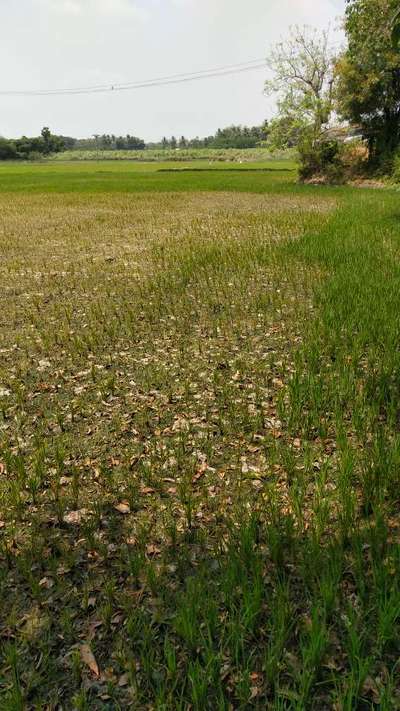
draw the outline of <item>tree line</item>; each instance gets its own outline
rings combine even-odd
[[[59,136],[53,135],[48,127],[44,127],[41,132],[41,136],[30,138],[24,136],[18,139],[10,140],[0,137],[0,160],[34,159],[35,157],[47,156],[64,150],[65,145],[63,137]]]
[[[145,142],[141,139],[135,136],[95,135],[91,138],[87,139],[77,139],[69,136],[53,135],[48,127],[44,127],[38,137],[29,137],[24,136],[18,139],[10,139],[0,138],[0,160],[34,159],[68,150],[143,150],[146,146]]]
[[[219,128],[213,136],[189,138],[183,135],[179,137],[173,136],[169,137],[165,136],[159,141],[146,142],[138,137],[128,135],[125,137],[106,134],[100,135],[94,135],[90,138],[82,139],[75,139],[71,138],[65,139],[65,144],[68,149],[85,150],[141,150],[147,149],[170,150],[196,148],[255,148],[268,138],[268,121],[261,126],[249,127],[235,124],[225,128]]]
[[[144,140],[136,136],[128,134],[125,136],[117,136],[113,134],[95,134],[89,138],[78,139],[69,137],[65,139],[65,148],[71,150],[143,150],[146,148],[146,144]]]
[[[141,138],[128,134],[124,136],[117,136],[113,134],[95,134],[91,137],[80,139],[68,136],[53,135],[48,127],[43,128],[40,136],[31,138],[7,139],[0,137],[0,160],[33,159],[68,150],[98,150],[105,151],[132,150],[141,151],[145,149],[170,150],[197,148],[215,148],[219,149],[230,148],[238,149],[253,148],[264,144],[268,137],[268,124],[266,120],[263,125],[250,127],[235,125],[218,129],[215,134],[202,138],[197,137],[190,139],[183,136],[177,139],[174,135],[170,138],[164,137],[158,142],[146,142]]]
[[[182,135],[179,139],[173,136],[171,138],[163,137],[162,142],[149,144],[149,147],[156,148],[173,149],[198,148],[215,148],[219,149],[230,148],[242,149],[247,148],[254,148],[263,144],[268,139],[268,122],[266,121],[260,126],[254,126],[250,127],[239,125],[234,125],[224,128],[219,128],[215,134],[202,138],[197,137],[189,139]]]

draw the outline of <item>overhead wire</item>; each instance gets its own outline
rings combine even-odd
[[[194,72],[177,74],[145,80],[121,83],[112,83],[82,87],[51,89],[21,90],[16,89],[4,90],[0,90],[0,96],[52,96],[86,94],[93,94],[109,92],[127,91],[132,90],[165,86],[201,80],[215,77],[232,75],[257,70],[266,67],[266,59],[255,59],[244,62]]]

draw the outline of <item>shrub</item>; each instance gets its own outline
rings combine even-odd
[[[397,152],[395,156],[394,157],[393,161],[392,180],[396,183],[400,183],[400,152]]]
[[[300,167],[299,174],[300,180],[305,182],[310,180],[334,184],[340,184],[345,182],[345,170],[342,158],[342,151],[339,142],[335,140],[320,140],[316,142],[309,140],[305,140],[299,145]]]
[[[15,144],[11,141],[0,137],[0,160],[12,160],[17,158],[17,152]]]
[[[30,152],[24,155],[23,157],[28,160],[33,162],[42,161],[43,159],[43,155],[41,152],[37,151],[30,151]]]

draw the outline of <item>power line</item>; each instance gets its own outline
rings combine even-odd
[[[133,82],[97,85],[84,87],[78,87],[66,89],[8,90],[0,90],[0,96],[51,96],[85,94],[92,94],[116,91],[124,91],[164,86],[189,82],[215,77],[232,75],[256,70],[267,67],[265,59],[255,59],[249,61],[195,72],[178,74]]]

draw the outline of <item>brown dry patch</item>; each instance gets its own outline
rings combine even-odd
[[[222,427],[235,431],[235,421],[276,419],[276,392],[288,343],[299,343],[299,334],[285,326],[286,314],[303,298],[310,270],[289,282],[289,275],[278,275],[263,250],[275,241],[299,236],[311,220],[317,220],[334,208],[334,201],[316,198],[224,193],[98,196],[62,195],[2,197],[0,237],[5,256],[0,268],[3,306],[0,321],[4,369],[0,373],[4,404],[10,419],[23,408],[23,424],[17,436],[9,418],[4,428],[11,447],[21,446],[30,463],[38,425],[49,442],[58,438],[73,443],[69,461],[82,482],[80,508],[88,508],[98,496],[99,479],[94,476],[99,467],[114,469],[119,495],[128,498],[144,488],[158,488],[155,519],[163,496],[180,497],[175,485],[199,488],[211,476],[211,499],[231,498],[237,478],[237,456],[244,446],[242,435],[222,435],[213,462],[196,477],[204,462],[201,443]],[[182,438],[188,439],[192,472],[189,483],[182,480],[179,463],[170,464]],[[115,504],[115,489],[104,487],[101,501]],[[227,420],[220,399],[230,391],[231,411]],[[265,391],[263,407],[254,405],[256,393]],[[48,506],[53,494],[50,488],[42,497]],[[254,262],[253,251],[261,250],[261,263]],[[155,281],[146,292],[145,279],[150,275]],[[264,384],[266,362],[272,374]],[[149,495],[145,495],[147,517]],[[205,273],[199,277],[199,264]]]
[[[0,249],[2,256],[0,267],[2,319],[5,339],[15,341],[15,326],[20,334],[24,322],[30,323],[29,313],[32,302],[45,314],[48,304],[56,299],[63,300],[74,311],[78,310],[77,299],[88,301],[104,290],[102,282],[132,284],[141,280],[164,260],[164,253],[186,246],[191,249],[206,243],[222,244],[244,241],[249,244],[293,238],[302,234],[302,218],[329,214],[335,205],[335,201],[311,196],[286,196],[225,193],[153,193],[133,195],[1,195],[0,200]]]
[[[17,195],[1,195],[0,241],[5,254],[19,256],[21,247],[26,254],[39,255],[43,251],[49,256],[65,253],[70,247],[85,246],[89,253],[96,253],[114,245],[113,252],[120,247],[132,246],[134,242],[144,243],[162,237],[164,232],[173,232],[197,218],[224,217],[239,218],[241,214],[268,215],[284,211],[289,213],[306,212],[326,213],[335,208],[334,199],[311,196],[295,196],[261,195],[249,193],[216,192],[212,193],[177,193],[114,195]]]
[[[109,632],[125,640],[125,606],[110,607],[110,580],[122,601],[156,608],[157,575],[169,576],[167,584],[174,590],[178,579],[176,559],[193,567],[227,545],[229,532],[254,511],[266,516],[293,516],[299,533],[312,525],[311,509],[317,483],[311,472],[300,510],[296,478],[304,467],[304,444],[288,433],[280,411],[295,366],[293,353],[302,345],[302,317],[314,318],[310,285],[317,276],[312,268],[280,261],[276,242],[295,238],[327,219],[335,203],[326,199],[222,193],[77,196],[17,196],[1,212],[0,242],[5,256],[0,268],[3,307],[0,314],[0,559],[9,561],[7,591],[18,587],[18,616],[12,608],[13,595],[5,595],[6,611],[0,634],[36,643],[53,629],[62,670],[78,640],[81,658],[96,679],[110,653]],[[15,572],[19,566],[23,574],[26,569],[38,598],[50,605],[35,608]],[[316,443],[313,458],[330,456],[323,443]],[[66,597],[77,615],[60,616]],[[102,656],[91,657],[87,644],[93,641]],[[72,640],[64,629],[72,619]],[[36,566],[28,564],[33,549]]]

